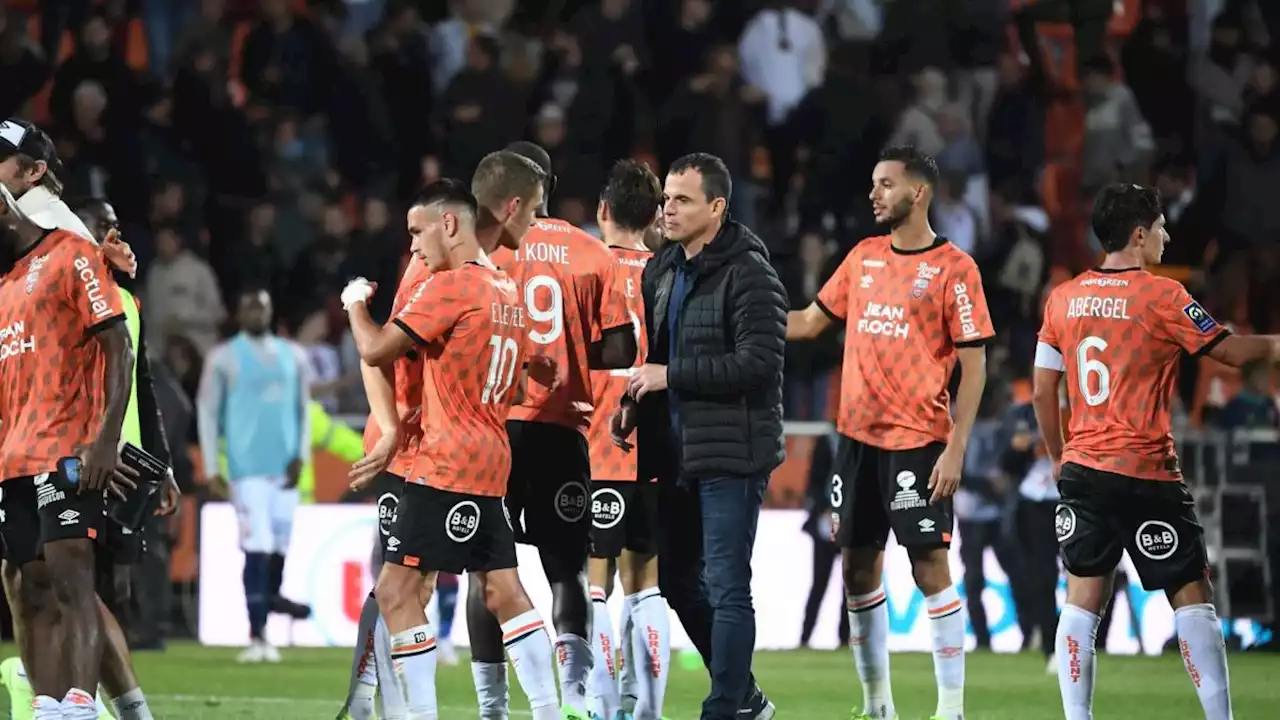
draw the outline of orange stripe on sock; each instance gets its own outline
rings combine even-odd
[[[847,600],[847,608],[850,610],[857,610],[871,606],[884,600],[886,596],[884,590],[879,590],[872,595],[856,601],[851,599]]]
[[[606,596],[603,590],[592,589],[591,592],[591,596],[592,600],[606,600]]]
[[[930,608],[927,613],[932,617],[946,614],[951,612],[960,608],[962,604],[961,600],[958,599],[937,608]]]
[[[538,620],[509,632],[504,633],[503,640],[504,643],[514,638],[543,627],[543,621]]]
[[[434,648],[436,644],[436,638],[430,638],[424,642],[392,647],[392,655],[416,653],[426,651]]]

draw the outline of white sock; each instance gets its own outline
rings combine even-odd
[[[480,710],[480,720],[507,720],[509,716],[509,700],[506,662],[496,663],[473,662],[471,666]]]
[[[945,720],[962,720],[965,673],[965,652],[964,648],[966,617],[962,601],[954,585],[925,599],[930,620],[936,681],[938,688],[938,699],[936,716]]]
[[[436,648],[434,632],[429,622],[391,635],[391,649],[392,661],[407,693],[409,720],[436,720],[438,711],[435,682],[436,664]]]
[[[670,626],[668,606],[658,588],[649,588],[636,594],[632,607],[633,628],[629,637],[633,656],[642,662],[635,668],[640,691],[634,711],[635,720],[661,720],[670,665]]]
[[[557,637],[554,646],[554,652],[560,684],[561,701],[563,706],[586,713],[586,684],[594,663],[591,644],[587,639],[577,635],[565,633]]]
[[[1212,604],[1196,604],[1177,609],[1174,614],[1175,626],[1179,640],[1179,646],[1185,667],[1194,685],[1205,715],[1206,720],[1229,720],[1233,717],[1230,696],[1228,667],[1224,640],[1219,619]]]
[[[593,610],[592,637],[593,665],[587,681],[587,700],[589,713],[607,720],[613,720],[621,710],[621,701],[617,681],[616,656],[617,642],[607,604],[607,595],[602,588],[592,586],[590,590]]]
[[[1096,667],[1096,636],[1099,617],[1093,613],[1073,605],[1065,604],[1062,609],[1058,623],[1054,647],[1065,720],[1091,720],[1093,695]]]
[[[392,661],[390,634],[384,620],[379,616],[375,626],[374,665],[378,688],[378,717],[382,720],[406,720],[408,711],[406,692]]]
[[[634,623],[633,614],[635,595],[628,595],[623,598],[621,618],[622,625],[618,637],[629,639],[621,643],[621,654],[618,671],[619,677],[619,686],[623,713],[633,713],[639,693],[636,663],[630,639]]]
[[[514,668],[517,679],[529,700],[534,720],[560,720],[560,707],[557,701],[556,680],[550,640],[541,617],[536,609],[532,609],[501,624],[504,646]]]
[[[374,720],[377,715],[375,711],[375,700],[377,688],[376,684],[359,683],[353,691],[348,701],[347,712],[352,720]]]
[[[145,696],[139,687],[124,693],[114,700],[114,704],[118,720],[155,720],[148,706]],[[100,711],[106,708],[99,708]]]
[[[375,597],[371,592],[365,601],[360,614],[350,674],[347,701],[347,709],[355,720],[370,720],[373,716],[375,690],[377,685],[376,644],[377,625],[380,616]]]
[[[97,704],[92,693],[76,688],[70,688],[61,702],[61,720],[97,720],[98,716]]]
[[[882,585],[870,593],[862,595],[849,595],[846,600],[850,626],[850,645],[861,682],[864,704],[863,714],[870,718],[892,718],[897,716],[891,689],[890,663],[888,647],[889,620],[887,611],[885,590]]]
[[[50,696],[41,695],[34,698],[33,705],[33,716],[34,720],[61,720],[63,716],[60,701]]]

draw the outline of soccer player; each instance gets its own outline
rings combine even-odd
[[[470,572],[472,582],[480,586],[490,612],[501,622],[505,643],[536,720],[559,718],[549,635],[522,587],[517,570],[514,535],[503,502],[510,466],[510,447],[504,425],[510,406],[522,394],[527,370],[522,346],[528,323],[514,281],[489,264],[475,233],[479,211],[474,197],[459,182],[446,180],[428,186],[419,197],[424,224],[414,235],[412,252],[433,273],[391,323],[379,328],[369,316],[365,303],[373,291],[367,282],[354,280],[342,294],[361,359],[373,366],[391,363],[415,345],[423,357],[422,439],[387,542],[389,550],[374,592],[390,632],[393,663],[405,682],[410,720],[436,720],[438,711],[435,689],[435,637],[425,613],[437,572]],[[532,205],[540,204],[542,187],[536,187]]]
[[[297,480],[310,452],[310,383],[307,359],[299,346],[271,334],[272,302],[266,290],[250,289],[239,294],[237,318],[241,332],[212,350],[205,363],[197,403],[200,446],[206,474],[215,487],[226,487],[226,478],[230,480],[230,496],[241,526],[241,548],[245,555],[243,578],[250,629],[250,644],[238,657],[239,662],[280,662],[279,651],[264,638],[267,619],[283,578],[284,562],[298,500]],[[225,441],[228,478],[223,477],[219,467],[220,443]]]
[[[657,486],[647,478],[639,482],[636,455],[615,446],[610,433],[611,418],[618,409],[632,369],[591,371],[594,410],[588,435],[592,474],[592,549],[587,571],[593,609],[592,644],[594,662],[587,689],[590,712],[599,719],[614,720],[620,713],[633,714],[637,720],[656,720],[661,717],[670,656],[669,607],[659,591],[656,556]],[[661,181],[646,166],[627,159],[615,164],[598,205],[597,218],[604,242],[616,259],[615,290],[625,297],[637,340],[637,364],[645,356],[644,310],[640,287],[642,271],[653,254],[645,245],[645,232],[654,224],[662,199]],[[615,636],[607,604],[617,570],[625,596],[622,636]],[[639,686],[625,689],[632,695],[625,697],[619,684],[615,649],[621,645],[627,666],[639,659],[643,667],[633,674]]]
[[[985,384],[985,347],[993,331],[977,266],[970,256],[932,232],[927,213],[939,176],[934,160],[913,148],[902,146],[884,149],[873,172],[870,196],[877,222],[889,225],[890,235],[867,238],[853,248],[810,306],[788,314],[787,339],[810,339],[839,322],[846,331],[841,397],[837,425],[840,440],[831,493],[833,539],[841,548],[854,657],[862,683],[864,707],[858,718],[896,718],[890,683],[886,596],[882,581],[885,546],[890,529],[909,555],[915,581],[926,598],[938,692],[936,720],[960,720],[963,716],[965,615],[947,563],[953,523],[951,498],[959,482],[965,450]],[[948,382],[958,359],[962,375],[954,404],[949,397]]]
[[[372,478],[381,491],[378,499],[380,546],[377,558],[378,565],[386,555],[400,493],[415,456],[420,430],[422,370],[420,352],[411,349],[389,366],[375,367],[362,363],[363,377],[372,412],[366,427],[366,457],[352,468],[353,489],[363,489]],[[521,156],[501,150],[483,158],[473,178],[474,189],[480,191],[480,215],[477,221],[477,237],[482,250],[490,253],[500,245],[517,247],[533,221],[545,176],[541,169]],[[396,685],[385,680],[394,680],[388,654],[376,649],[390,646],[385,624],[380,618],[375,596],[371,593],[362,611],[347,707],[355,720],[363,720],[371,709],[373,688],[380,684],[384,690],[379,696],[384,710],[378,714],[384,720],[395,720]],[[415,258],[411,258],[393,304],[393,316],[405,307],[419,285],[431,275],[428,267]],[[412,239],[428,227],[426,208],[420,201],[424,196],[415,199],[407,214],[407,228]],[[398,438],[389,434],[390,429],[398,429]],[[443,604],[446,591],[442,586],[440,600]]]
[[[95,590],[94,544],[103,532],[105,493],[133,483],[119,466],[121,432],[132,384],[133,354],[125,327],[123,301],[97,247],[86,238],[70,232],[42,227],[21,213],[12,194],[0,184],[3,208],[0,217],[0,266],[6,270],[0,290],[0,419],[5,431],[0,450],[0,529],[8,561],[20,567],[21,625],[33,648],[28,669],[35,693],[34,717],[78,720],[98,717],[93,691],[97,688],[104,641],[102,616]]]
[[[1208,720],[1229,720],[1232,716],[1226,653],[1221,626],[1214,607],[1205,542],[1192,497],[1185,486],[1171,431],[1171,411],[1178,365],[1183,351],[1239,368],[1252,361],[1280,362],[1280,336],[1235,336],[1217,323],[1177,281],[1151,274],[1170,239],[1156,189],[1118,183],[1104,188],[1095,200],[1091,225],[1106,254],[1101,266],[1056,287],[1047,300],[1035,360],[1033,404],[1049,457],[1054,463],[1061,498],[1054,523],[1067,576],[1067,597],[1058,622],[1055,644],[1060,689],[1066,720],[1092,719],[1097,627],[1123,552],[1127,551],[1146,590],[1163,590],[1172,606],[1182,658]],[[1065,443],[1059,408],[1059,383],[1065,374],[1069,413],[1069,438]]]
[[[595,238],[564,221],[540,217],[516,251],[497,251],[493,259],[519,286],[529,325],[527,355],[551,358],[559,376],[554,390],[535,382],[522,404],[513,408],[507,425],[512,447],[512,472],[507,500],[518,542],[536,546],[553,595],[553,624],[558,633],[555,644],[561,691],[566,708],[581,717],[586,715],[586,682],[593,663],[590,640],[590,604],[584,579],[590,541],[590,462],[586,435],[593,409],[590,370],[630,368],[635,358],[635,337],[624,299],[612,289],[616,264],[611,253]],[[506,697],[506,687],[497,668],[502,662],[501,635],[492,619],[486,619],[483,598],[472,584],[467,602],[473,669],[482,707]],[[553,182],[549,155],[540,146],[521,142],[507,148],[535,162],[548,175],[548,195]]]

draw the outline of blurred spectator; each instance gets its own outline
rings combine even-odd
[[[982,237],[982,229],[977,212],[965,201],[963,194],[968,182],[965,174],[953,170],[942,174],[934,200],[930,208],[931,222],[938,235],[945,237],[954,245],[970,255],[977,254]]]
[[[954,103],[942,106],[937,115],[937,128],[943,144],[935,159],[941,172],[952,175],[957,179],[963,181],[957,186],[960,196],[964,195],[968,179],[983,173],[983,162],[982,151],[974,134],[969,117],[961,105]]]
[[[579,40],[585,63],[594,66],[614,66],[625,76],[633,76],[648,64],[648,52],[638,11],[631,0],[601,0],[584,8],[575,16],[571,25],[572,32]]]
[[[1104,55],[1085,62],[1082,83],[1086,112],[1081,185],[1088,197],[1108,183],[1119,181],[1141,181],[1154,146],[1150,125],[1143,116],[1129,87],[1115,77],[1115,64]]]
[[[1217,416],[1215,425],[1227,430],[1244,429],[1280,429],[1280,416],[1272,390],[1273,383],[1272,368],[1266,362],[1256,362],[1245,366],[1241,370],[1243,385]]]
[[[50,111],[55,122],[61,128],[75,127],[78,123],[73,98],[78,88],[87,83],[96,84],[105,96],[103,102],[109,105],[113,118],[103,120],[103,124],[130,123],[138,112],[138,83],[123,57],[112,49],[112,29],[104,12],[99,10],[91,14],[80,29],[75,51],[56,71],[50,96]],[[113,196],[113,204],[120,205]]]
[[[371,315],[377,320],[388,321],[408,246],[404,242],[404,219],[397,216],[393,225],[387,203],[378,197],[365,199],[361,228],[354,233],[350,245],[360,250],[350,256],[344,272],[343,282],[354,277],[363,277],[376,283],[378,287],[369,305]]]
[[[432,125],[435,132],[444,174],[453,177],[468,177],[484,155],[521,137],[524,121],[524,100],[499,66],[500,48],[497,39],[487,36],[475,36],[468,46],[465,67],[453,76],[433,112]]]
[[[664,41],[661,52],[653,54],[652,59],[650,91],[654,102],[660,106],[665,105],[673,93],[684,86],[687,79],[705,71],[708,56],[717,39],[716,26],[712,24],[713,7],[710,0],[680,0],[672,26],[663,30]],[[673,159],[684,152],[683,147],[670,152],[664,152],[662,157]]]
[[[257,204],[250,212],[245,240],[234,254],[237,263],[235,275],[236,287],[279,287],[286,267],[277,245],[277,210],[269,200]],[[284,293],[272,292],[272,296],[285,300]]]
[[[335,72],[334,50],[328,40],[311,21],[294,13],[290,8],[289,0],[261,0],[261,19],[249,32],[244,40],[241,63],[241,78],[253,101],[293,109],[307,118],[322,110]]]
[[[999,336],[1004,338],[1016,366],[1029,365],[1033,357],[1042,306],[1042,292],[1050,271],[1049,258],[1046,252],[1046,234],[1050,228],[1050,218],[1043,209],[1026,198],[1026,190],[1015,181],[1010,181],[993,193],[990,201],[992,220],[991,238],[978,257],[993,323]]]
[[[395,185],[386,181],[395,177],[396,138],[381,78],[370,66],[369,50],[362,37],[357,36],[345,40],[342,49],[342,60],[335,85],[331,91],[327,112],[329,145],[333,152],[333,165],[345,181],[358,190],[383,193],[392,191]]]
[[[1006,460],[1006,467],[1025,467],[1025,475],[1013,477],[1019,484],[1015,521],[1017,542],[1023,553],[1021,582],[1028,627],[1032,629],[1027,645],[1038,645],[1047,659],[1053,656],[1057,621],[1058,545],[1054,529],[1054,514],[1060,498],[1055,481],[1052,463],[1043,453],[1037,424],[1030,403],[1016,405],[1008,411],[1006,422],[1010,452],[1020,456],[1016,461]]]
[[[20,15],[10,13],[4,5],[0,5],[0,76],[6,79],[0,86],[0,117],[8,118],[16,115],[25,102],[44,85],[51,67],[50,60],[36,41],[28,36]]]
[[[170,338],[164,353],[165,364],[181,388],[188,402],[197,396],[200,378],[203,368],[203,355],[191,340],[183,334]],[[194,419],[194,414],[188,405],[187,410],[188,423],[186,432],[176,437],[185,437],[190,444],[196,442],[197,434]]]
[[[842,353],[839,333],[831,332],[813,340],[787,343],[785,363],[784,410],[788,419],[803,420],[818,420],[828,417],[830,377],[839,364]],[[783,276],[791,307],[808,307],[826,282],[834,273],[842,258],[834,256],[832,243],[816,232],[806,232],[799,239],[797,257]]]
[[[145,27],[149,67],[154,79],[163,83],[170,73],[173,53],[183,29],[191,16],[195,14],[197,4],[196,0],[141,0],[141,18]]]
[[[187,336],[202,354],[218,342],[220,325],[227,317],[217,279],[208,263],[186,248],[179,228],[173,225],[162,225],[155,230],[157,257],[147,272],[145,291],[148,328],[157,336],[148,339],[159,352],[163,352],[170,337],[181,334]]]
[[[1211,136],[1218,139],[1240,125],[1244,109],[1244,89],[1252,72],[1254,58],[1245,46],[1245,40],[1239,14],[1224,12],[1214,19],[1208,53],[1195,63],[1191,77],[1191,84],[1212,127],[1220,130]]]
[[[1280,203],[1275,202],[1271,188],[1280,187],[1280,145],[1277,141],[1277,117],[1270,105],[1255,105],[1246,112],[1243,138],[1228,145],[1220,176],[1213,182],[1221,191],[1221,219],[1224,233],[1222,240],[1228,251],[1238,248],[1263,248],[1275,245],[1280,239]]]
[[[430,33],[430,49],[434,64],[432,71],[433,88],[438,95],[443,94],[454,79],[469,63],[472,41],[477,37],[496,37],[501,31],[502,27],[510,13],[512,2],[500,2],[496,5],[506,5],[505,11],[486,12],[486,5],[496,4],[482,0],[453,0],[449,4],[451,13],[448,18],[435,24]]]
[[[938,116],[948,99],[948,82],[946,76],[938,68],[928,67],[921,71],[914,79],[916,93],[914,101],[901,116],[890,140],[890,144],[911,144],[925,153],[936,157],[946,145],[938,121]]]
[[[309,315],[301,324],[293,338],[304,350],[309,361],[312,382],[311,391],[313,400],[320,403],[328,413],[339,413],[339,393],[345,385],[351,384],[352,378],[344,375],[338,349],[328,341],[331,331],[327,312],[318,311]],[[354,373],[354,383],[359,384],[359,373]]]
[[[1206,261],[1208,247],[1214,235],[1213,218],[1209,208],[1194,186],[1193,169],[1177,159],[1165,159],[1157,163],[1154,169],[1156,187],[1160,193],[1168,232],[1172,241],[1166,246],[1162,262],[1173,265],[1199,266]]]
[[[1183,47],[1175,41],[1173,27],[1158,8],[1152,6],[1144,9],[1144,16],[1123,46],[1121,57],[1124,75],[1143,116],[1148,119],[1157,146],[1168,152],[1183,152],[1189,149],[1192,136],[1195,100],[1188,78],[1188,61]]]
[[[426,34],[416,7],[407,0],[392,0],[387,4],[386,15],[381,24],[370,33],[371,66],[379,79],[391,126],[394,133],[395,159],[399,161],[396,174],[398,196],[406,196],[416,189],[421,158],[432,150],[433,134],[423,131],[423,118],[430,118],[435,94],[431,78],[432,60]]]
[[[783,206],[797,168],[796,152],[801,140],[792,114],[812,89],[821,85],[826,72],[827,50],[821,27],[812,17],[788,5],[784,0],[768,0],[763,8],[747,24],[738,43],[739,58],[745,82],[764,93],[766,105],[766,136],[772,167],[770,205],[776,211]]]
[[[833,470],[836,457],[837,437],[833,431],[815,438],[805,505],[808,515],[803,529],[811,537],[814,546],[811,587],[806,602],[800,641],[801,646],[809,647],[822,603],[841,552],[832,539],[831,499]],[[840,612],[841,621],[838,626],[838,639],[841,647],[848,645],[850,639],[849,612]]]
[[[1031,185],[1037,179],[1038,171],[1044,164],[1044,128],[1045,122],[1043,100],[1045,88],[1039,86],[1016,56],[1007,53],[999,61],[999,84],[988,119],[986,130],[985,164],[989,182],[992,187],[999,187],[1012,180],[1024,185]]]

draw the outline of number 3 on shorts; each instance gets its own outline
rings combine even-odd
[[[540,324],[550,323],[550,327],[544,331],[536,328],[530,331],[529,338],[541,345],[548,345],[556,341],[563,334],[564,326],[563,303],[563,292],[559,283],[556,279],[546,275],[534,275],[525,285],[524,291],[526,311],[533,322]],[[538,289],[546,289],[549,293],[549,301],[537,302],[539,296]],[[543,299],[547,298],[548,294],[542,294]]]
[[[843,503],[843,480],[838,474],[834,474],[832,478],[831,484],[830,501],[833,508],[840,508]]]
[[[505,338],[499,335],[492,335],[489,344],[492,349],[487,378],[482,395],[482,404],[499,404],[514,382],[516,361],[519,349],[515,340],[511,338]]]
[[[1079,388],[1085,401],[1091,408],[1106,402],[1110,394],[1110,375],[1109,368],[1099,359],[1089,359],[1089,350],[1105,351],[1109,345],[1104,339],[1094,336],[1088,336],[1081,341],[1076,350],[1077,369]],[[1091,376],[1096,376],[1097,392],[1090,391]]]

